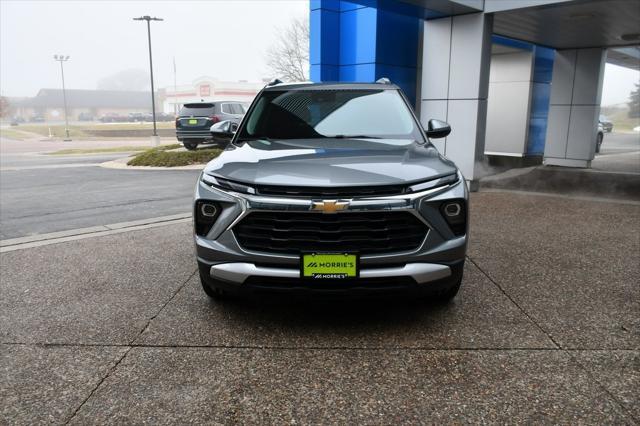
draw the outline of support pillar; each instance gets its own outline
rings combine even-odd
[[[396,11],[377,7],[377,2],[353,2],[345,0],[311,0],[310,5],[310,70],[311,80],[315,82],[329,81],[352,82],[373,82],[382,77],[388,78],[402,89],[412,103],[416,102],[416,80],[418,65],[418,44],[421,19],[404,10]],[[404,9],[409,8],[418,10],[416,6],[407,5]]]
[[[549,114],[544,155],[544,164],[573,167],[589,167],[595,153],[597,126],[599,116],[606,51],[601,48],[591,48],[587,49],[556,50],[552,79]]]
[[[425,21],[424,27],[421,100],[421,121],[425,128],[429,120],[433,118],[447,121],[452,127],[452,133],[445,139],[434,139],[433,142],[441,153],[455,162],[468,181],[475,181],[481,177],[481,168],[478,164],[483,160],[484,152],[491,51],[492,16],[481,13],[464,15]]]

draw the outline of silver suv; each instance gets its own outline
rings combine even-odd
[[[194,206],[194,233],[200,276],[205,294],[217,298],[232,293],[289,292],[293,293],[358,294],[396,291],[426,293],[439,300],[450,300],[460,288],[468,236],[468,194],[465,180],[454,164],[439,153],[427,138],[446,137],[451,129],[445,122],[431,120],[425,133],[399,88],[387,82],[370,84],[271,84],[260,92],[235,133],[227,149],[205,167],[196,186]]]

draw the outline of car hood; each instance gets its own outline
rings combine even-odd
[[[210,162],[204,169],[204,173],[240,182],[259,185],[310,186],[336,187],[404,184],[428,180],[455,173],[457,170],[454,164],[440,155],[432,145],[415,143],[401,145],[403,141],[389,139],[387,144],[371,139],[344,139],[322,138],[324,139],[270,140],[259,140],[230,145],[220,156]]]

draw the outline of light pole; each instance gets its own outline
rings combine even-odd
[[[63,63],[69,60],[70,56],[58,55],[54,55],[53,58],[60,63],[62,80],[63,96],[64,109],[65,121],[65,127],[66,139],[63,141],[71,141],[69,133],[69,129],[67,109],[66,90],[65,85],[64,74]]]
[[[150,66],[151,89],[152,103],[153,129],[153,136],[154,144],[159,144],[157,137],[156,121],[155,104],[154,81],[153,74],[152,53],[151,42],[150,25],[150,21],[163,21],[163,19],[155,17],[151,17],[147,15],[137,18],[133,18],[133,20],[140,21],[147,21],[148,37],[149,58]]]

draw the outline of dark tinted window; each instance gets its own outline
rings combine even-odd
[[[206,117],[212,116],[215,112],[215,104],[204,103],[202,104],[185,104],[180,111],[180,116],[208,116]]]
[[[267,91],[262,94],[242,131],[240,138],[267,137],[277,139],[295,139],[343,136],[367,136],[392,139],[423,140],[421,133],[407,105],[397,90],[345,90],[313,90]]]

